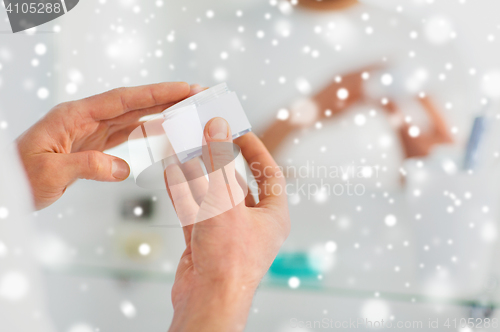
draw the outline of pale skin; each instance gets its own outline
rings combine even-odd
[[[401,118],[395,129],[400,140],[403,151],[406,158],[421,157],[428,155],[433,147],[439,144],[448,144],[453,142],[448,126],[443,116],[430,97],[415,97],[421,105],[429,119],[430,127],[427,131],[423,132],[417,137],[411,137],[408,132],[411,125],[402,121],[403,115],[400,106],[390,99],[385,105],[378,101],[369,100],[363,93],[363,84],[362,73],[371,71],[370,67],[343,75],[341,82],[333,82],[311,97],[313,101],[316,105],[318,110],[316,121],[327,121],[334,118],[337,115],[349,109],[353,104],[361,102],[377,103],[386,111],[389,116]],[[288,136],[299,131],[306,126],[299,123],[294,123],[289,120],[284,121],[276,120],[263,132],[261,138],[272,154],[276,153],[281,147]],[[346,88],[349,92],[349,96],[344,100],[339,100],[336,96],[336,92],[341,88]]]
[[[240,147],[243,155],[254,171],[260,189],[259,202],[257,205],[249,194],[245,199],[234,167],[227,172],[227,182],[222,178],[217,178],[215,173],[209,173],[209,181],[196,182],[194,187],[187,184],[184,177],[184,173],[202,172],[199,162],[181,166],[171,164],[166,170],[166,183],[182,224],[193,223],[183,228],[186,244],[186,248],[180,261],[172,291],[172,300],[174,308],[174,317],[170,331],[240,331],[244,328],[254,293],[260,281],[270,267],[280,248],[290,231],[290,223],[285,192],[273,192],[264,188],[273,186],[284,188],[285,180],[277,165],[263,144],[252,132],[237,139],[235,143]],[[225,120],[220,118],[214,118],[206,125],[204,133],[206,143],[219,142],[232,142],[230,130]],[[233,197],[240,197],[241,202],[229,210],[211,218],[203,219],[207,212],[217,210],[227,192],[228,185],[231,189]],[[206,167],[210,169],[210,160],[215,163],[227,164],[226,160],[231,160],[231,151],[215,151],[213,147],[208,154],[203,156]],[[191,194],[205,192],[204,197],[200,200],[198,195]]]
[[[258,205],[249,195],[229,211],[183,228],[186,246],[178,267],[172,291],[174,315],[170,331],[234,331],[243,330],[256,288],[275,258],[290,229],[286,195],[282,193],[278,195],[264,191],[260,194]],[[160,112],[171,105],[202,90],[198,85],[191,86],[182,82],[176,82],[117,89],[81,100],[60,104],[18,138],[18,148],[31,185],[36,209],[46,208],[60,198],[71,184],[80,178],[100,181],[117,182],[127,178],[130,170],[125,161],[102,152],[126,141],[131,131],[141,124],[140,117]],[[256,179],[260,186],[284,186],[284,179],[273,159],[263,144],[254,134],[250,133],[238,139],[235,143],[239,145],[245,158],[255,169],[268,170]],[[198,197],[186,196],[182,205],[184,213],[176,206],[180,218],[193,211],[204,211],[218,204],[217,193],[227,185],[210,176],[212,181],[199,183],[205,191],[204,197]],[[205,143],[220,142],[232,142],[230,130],[225,120],[217,117],[208,123],[204,131]],[[236,194],[242,194],[239,179],[235,172],[228,172],[228,180]],[[170,167],[165,174],[172,178],[184,176],[180,169]],[[216,162],[225,159],[224,154],[215,154],[210,157]],[[188,162],[183,168],[195,172],[201,171]]]
[[[129,176],[130,170],[128,164],[121,159],[104,154],[104,150],[109,149],[126,141],[131,131],[141,124],[139,120],[143,116],[160,112],[177,102],[201,90],[199,86],[190,87],[187,83],[180,82],[162,83],[137,87],[116,89],[80,100],[63,103],[56,106],[44,117],[19,137],[17,141],[19,152],[31,184],[36,209],[46,208],[61,197],[70,184],[79,179],[115,182],[124,180]]]

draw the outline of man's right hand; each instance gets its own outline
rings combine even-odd
[[[263,144],[252,132],[237,139],[236,144],[240,146],[243,155],[253,171],[260,188],[259,203],[255,205],[253,199],[245,199],[245,193],[242,189],[234,165],[233,150],[223,147],[232,145],[232,135],[228,124],[223,118],[214,118],[208,122],[205,128],[204,136],[208,149],[202,158],[209,173],[209,182],[204,178],[200,163],[195,160],[181,166],[175,164],[168,166],[165,172],[167,186],[182,225],[186,243],[186,249],[181,257],[172,291],[172,300],[174,308],[174,316],[170,331],[239,331],[243,330],[254,293],[260,281],[271,265],[279,250],[289,233],[290,225],[285,188],[285,181],[281,171]],[[200,180],[188,183],[184,175],[186,170]],[[220,171],[215,171],[218,165],[225,165],[225,177]],[[217,149],[217,145],[222,143],[223,148]],[[234,205],[227,210],[228,203]]]

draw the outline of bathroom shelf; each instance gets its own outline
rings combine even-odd
[[[287,292],[302,292],[313,293],[324,296],[365,299],[370,298],[378,298],[390,301],[412,303],[421,303],[447,305],[470,307],[482,307],[494,309],[500,308],[500,297],[498,293],[487,294],[483,293],[476,296],[472,296],[463,298],[459,297],[451,297],[429,296],[425,294],[406,292],[398,292],[371,290],[370,289],[333,287],[326,285],[320,281],[306,280],[301,280],[300,287],[292,290],[288,285],[288,279],[284,278],[277,278],[266,276],[260,284],[259,289]],[[158,270],[152,270],[78,264],[80,265],[69,265],[62,268],[44,268],[44,272],[49,275],[62,275],[80,277],[90,277],[129,281],[146,282],[155,282],[172,284],[174,280],[174,273]]]

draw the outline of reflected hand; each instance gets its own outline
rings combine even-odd
[[[364,81],[361,75],[365,72],[369,74],[373,71],[380,68],[379,66],[373,65],[347,74],[341,77],[341,81],[339,82],[334,81],[317,94],[314,96],[314,100],[320,110],[318,120],[321,120],[340,113],[356,103],[365,100],[364,88],[363,85]],[[337,94],[339,90],[343,88],[349,93],[345,99],[340,99]],[[331,114],[329,115],[325,113],[326,110],[330,110]]]
[[[208,147],[202,158],[209,173],[209,182],[204,178],[201,166],[197,161],[191,161],[181,166],[175,164],[168,166],[165,172],[168,190],[182,225],[186,243],[186,248],[180,260],[172,290],[172,300],[174,308],[174,317],[170,331],[236,331],[243,330],[254,293],[260,281],[270,267],[289,231],[290,225],[288,213],[284,179],[278,167],[260,140],[252,132],[243,136],[236,141],[252,170],[260,188],[260,201],[257,205],[248,195],[245,205],[243,191],[234,167],[232,148],[213,149],[220,143],[232,146],[232,136],[227,122],[219,117],[208,122],[203,133]],[[225,177],[217,165],[225,165]],[[186,182],[186,177],[199,179],[194,182]]]
[[[159,112],[190,95],[190,86],[186,83],[179,82],[175,83],[162,83],[137,87],[115,89],[102,94],[75,101],[68,102],[57,105],[43,118],[19,137],[17,141],[19,152],[31,184],[36,208],[40,209],[48,206],[60,198],[71,183],[80,178],[102,181],[122,181],[128,177],[130,169],[124,160],[105,154],[101,152],[118,145],[126,141],[131,131],[142,123],[138,120],[143,116]]]
[[[378,65],[373,65],[342,76],[340,82],[333,81],[310,99],[305,102],[297,103],[291,107],[291,115],[289,119],[285,120],[277,120],[270,125],[264,132],[261,137],[265,145],[273,155],[278,151],[286,138],[295,131],[311,126],[318,121],[323,121],[334,118],[354,104],[365,100],[362,74],[365,72],[369,73],[374,70],[379,69]],[[344,88],[348,94],[345,99],[338,98],[338,90]]]
[[[411,124],[402,121],[399,125],[398,132],[405,154],[405,158],[420,157],[427,156],[435,145],[441,144],[452,143],[453,141],[448,129],[447,123],[442,116],[429,97],[426,97],[417,99],[427,113],[430,120],[430,129],[425,132],[421,132],[417,137],[410,136],[409,131]],[[392,116],[397,116],[402,117],[402,114],[397,105],[392,101],[384,105],[385,110]]]

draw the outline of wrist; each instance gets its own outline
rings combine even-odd
[[[195,285],[189,285],[189,292],[184,292],[178,296],[173,297],[174,315],[171,326],[169,331],[243,331],[256,287],[253,285],[245,285],[235,282],[221,281]]]

